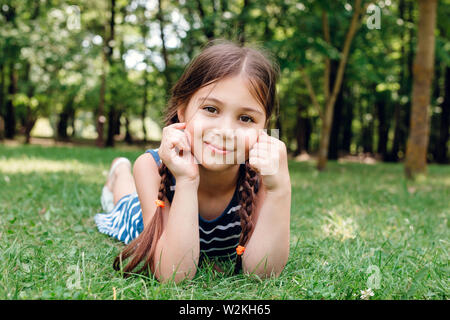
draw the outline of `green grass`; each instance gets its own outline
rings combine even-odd
[[[362,290],[375,285],[371,299],[449,299],[449,232],[450,166],[429,165],[427,178],[417,182],[407,182],[403,176],[403,166],[399,164],[379,164],[371,165],[330,162],[326,172],[317,173],[312,162],[290,163],[291,180],[293,189],[291,219],[291,247],[289,261],[280,277],[263,280],[253,276],[218,274],[207,266],[199,271],[194,279],[180,284],[160,284],[151,277],[137,276],[125,279],[112,269],[112,260],[124,245],[97,231],[93,217],[101,208],[99,198],[104,179],[104,174],[114,156],[123,155],[134,161],[142,151],[104,150],[88,147],[68,148],[64,147],[0,146],[0,299],[112,299],[114,290],[119,299],[360,299]]]

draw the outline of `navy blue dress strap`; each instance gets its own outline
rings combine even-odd
[[[158,152],[158,148],[154,149],[149,149],[144,152],[149,153],[153,156],[153,157],[158,166],[160,166],[162,163],[162,161],[159,156]]]

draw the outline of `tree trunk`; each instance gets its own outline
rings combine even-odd
[[[114,134],[116,135],[120,135],[121,131],[121,119],[123,112],[124,114],[123,110],[116,110],[116,117],[115,121]]]
[[[108,67],[112,64],[113,47],[113,43],[115,34],[115,16],[116,0],[111,0],[110,4],[110,18],[108,26],[109,28],[109,37],[106,36],[107,32],[107,29],[105,25],[104,31],[105,37],[104,35],[105,42],[103,48],[102,74],[101,79],[100,94],[100,98],[98,111],[97,126],[97,134],[98,132],[97,145],[99,147],[105,147],[104,134],[104,124],[106,121],[106,117],[104,116],[106,87],[106,77]],[[114,139],[110,140],[110,138],[108,135],[108,142],[112,142],[114,145]],[[114,109],[114,104],[112,104],[110,108]]]
[[[119,118],[115,102],[111,101],[109,104],[108,119],[108,127],[106,144],[105,145],[109,147],[114,147],[115,143],[114,137],[117,131],[117,119]],[[109,31],[109,38],[106,43],[108,48],[107,55],[108,65],[111,66],[113,65],[113,57],[114,45],[113,44],[115,40],[115,20],[116,0],[111,0],[110,10]]]
[[[31,140],[31,132],[35,124],[37,119],[34,117],[32,115],[30,110],[27,110],[27,116],[25,126],[25,131],[24,129],[25,135],[25,144],[29,144]]]
[[[148,83],[149,85],[148,77],[148,73],[146,69],[144,72],[144,89],[143,87],[144,92],[143,97],[143,101],[141,113],[142,124],[143,136],[143,141],[147,143],[147,132],[145,124],[145,120],[147,112],[148,96]]]
[[[125,128],[126,130],[125,139],[124,139],[127,144],[129,145],[133,144],[133,140],[129,126],[130,123],[128,115],[125,115]]]
[[[395,105],[394,116],[394,135],[392,147],[389,156],[387,160],[395,162],[398,161],[399,156],[397,155],[399,154],[400,142],[401,137],[400,137],[402,129],[400,128],[402,121],[400,120],[404,117],[402,117],[402,106],[398,100]]]
[[[69,123],[69,122],[74,115],[75,111],[74,110],[74,101],[75,95],[71,93],[67,93],[67,99],[64,106],[62,111],[59,115],[59,119],[57,125],[57,135],[58,139],[63,140],[68,140],[67,127],[68,129]],[[74,127],[73,130],[75,130]]]
[[[0,141],[4,140],[4,121],[2,116],[0,116]]]
[[[295,151],[294,156],[296,156],[302,153],[309,152],[309,142],[311,134],[311,126],[310,119],[304,116],[304,112],[302,111],[306,108],[300,103],[297,114],[297,124],[295,128],[295,135],[297,146]]]
[[[162,0],[158,0],[158,7],[157,18],[159,22],[160,32],[160,36],[162,43],[162,54],[164,62],[164,69],[163,74],[165,78],[166,82],[166,96],[168,96],[172,85],[171,73],[169,67],[170,69],[168,54],[165,41],[164,27],[165,23],[164,18],[162,6]]]
[[[340,141],[340,134],[342,126],[342,120],[343,98],[343,91],[345,87],[342,87],[337,97],[334,109],[332,125],[328,155],[328,160],[337,160],[341,146]],[[329,82],[329,86],[333,87],[336,76],[336,73],[338,65],[338,61],[332,59],[330,62]],[[344,86],[344,78],[342,81]]]
[[[5,118],[5,137],[9,139],[13,139],[16,133],[16,121],[15,110],[13,102],[14,97],[17,91],[17,78],[15,68],[13,60],[9,65],[9,82],[7,99],[6,103]]]
[[[28,83],[27,95],[29,103],[26,107],[26,112],[24,124],[25,142],[25,144],[29,144],[31,139],[31,132],[37,119],[35,114],[34,113],[30,104],[31,99],[34,95],[34,87],[31,82],[30,79],[30,73],[31,65],[28,61],[25,64],[24,70],[25,68],[25,74],[23,79],[24,83]]]
[[[59,118],[57,126],[57,133],[58,139],[62,140],[66,140],[68,139],[67,130],[69,119],[69,113],[65,110],[64,110],[59,114]]]
[[[115,143],[114,138],[116,130],[117,124],[117,113],[115,109],[111,108],[108,113],[108,126],[107,135],[106,146],[110,147],[114,147]]]
[[[387,146],[389,126],[387,119],[387,107],[386,102],[388,98],[386,92],[375,93],[376,100],[375,103],[376,114],[378,119],[378,137],[377,152],[381,157],[384,161],[387,157]]]
[[[365,109],[361,107],[362,129],[362,142],[363,152],[373,154],[374,136],[374,118],[373,116],[375,112],[374,105],[376,104],[376,84],[373,84],[370,89],[371,91],[375,93],[368,101],[368,105]],[[370,115],[372,117],[366,117],[366,115]]]
[[[0,141],[4,139],[4,110],[5,92],[4,88],[5,84],[5,78],[4,73],[5,69],[3,63],[1,63],[0,66]]]
[[[373,131],[374,129],[373,120],[367,120],[367,123],[364,124],[362,130],[362,142],[363,152],[366,153],[373,153]]]
[[[450,67],[447,66],[445,69],[444,100],[441,106],[442,110],[440,116],[440,121],[439,136],[436,149],[436,162],[443,164],[448,163],[448,150],[447,145],[449,138],[450,116]]]
[[[433,75],[435,43],[436,10],[437,4],[437,0],[419,0],[419,14],[418,37],[417,50],[414,62],[413,69],[414,80],[413,81],[412,104],[410,123],[410,131],[407,143],[405,167],[405,173],[407,178],[413,178],[419,174],[424,174],[426,171],[426,160],[429,137],[429,116],[428,111],[430,102],[431,86]]]
[[[76,112],[75,108],[73,108],[70,113],[69,115],[70,123],[71,128],[72,126],[72,131],[70,137],[73,138],[75,137],[76,133],[75,123],[76,119]]]
[[[98,133],[96,144],[99,147],[104,147],[104,126],[106,119],[104,115],[105,96],[106,86],[106,67],[107,61],[105,52],[103,52],[102,59],[102,70],[100,88],[100,93],[99,104],[97,114],[97,135]]]
[[[345,153],[350,154],[351,150],[352,132],[352,124],[354,115],[353,112],[354,105],[353,102],[353,98],[352,93],[348,94],[350,85],[348,83],[346,86],[345,102],[343,106],[344,110],[343,112],[342,131],[341,150]]]
[[[321,131],[317,165],[317,169],[320,171],[325,169],[328,157],[328,152],[331,130],[334,108],[336,100],[340,90],[345,69],[349,54],[351,44],[358,28],[360,20],[360,14],[362,10],[361,5],[361,0],[356,0],[353,9],[354,10],[351,22],[346,35],[341,55],[341,59],[338,68],[335,82],[325,105],[324,114],[322,118],[322,126]]]

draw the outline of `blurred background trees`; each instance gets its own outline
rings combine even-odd
[[[413,65],[417,47],[419,14],[419,2],[412,0],[349,1],[239,0],[101,0],[97,1],[39,0],[0,0],[0,138],[19,139],[27,144],[33,136],[45,136],[64,141],[91,141],[99,146],[114,146],[116,142],[143,144],[159,140],[162,115],[171,88],[186,66],[208,40],[220,37],[242,43],[256,43],[268,49],[280,64],[282,75],[279,85],[280,115],[274,122],[293,157],[318,156],[320,168],[324,168],[327,160],[352,155],[369,155],[383,161],[402,161],[405,157],[412,112]],[[435,29],[435,56],[428,113],[429,125],[426,158],[428,162],[448,163],[449,159],[450,21],[450,5],[445,1],[438,1]]]

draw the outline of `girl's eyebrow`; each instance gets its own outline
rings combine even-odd
[[[201,97],[197,99],[200,101],[208,101],[206,100],[212,101],[219,104],[223,105],[224,103],[220,100],[216,98],[212,97]],[[260,111],[254,108],[248,107],[242,107],[243,110],[257,113],[262,115],[264,114]]]

